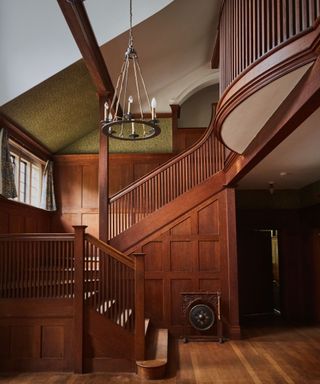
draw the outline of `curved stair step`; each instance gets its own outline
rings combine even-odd
[[[145,379],[154,380],[163,378],[165,376],[168,359],[168,329],[155,329],[150,332],[150,337],[147,338],[147,356],[146,360],[136,362],[137,368],[137,375]]]

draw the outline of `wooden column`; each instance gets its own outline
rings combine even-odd
[[[109,241],[108,240],[108,216],[109,182],[109,138],[102,133],[101,127],[99,127],[99,193],[99,239],[105,242]],[[100,120],[102,120],[104,115],[104,104],[106,100],[110,106],[110,101],[108,96],[99,96],[100,114]]]
[[[74,288],[74,371],[77,373],[84,373],[84,261],[85,245],[84,246],[85,229],[88,226],[81,225],[79,226],[73,226],[75,231],[74,252],[75,283]]]
[[[179,152],[178,151],[178,120],[180,117],[180,105],[176,104],[171,104],[173,105],[170,105],[172,113],[172,145],[173,153]]]
[[[229,323],[230,327],[229,329],[230,337],[234,339],[240,338],[239,313],[238,290],[238,274],[237,251],[237,242],[236,217],[235,190],[230,188],[226,188],[226,220],[227,242],[228,262],[229,290],[229,306],[230,310],[229,315]]]
[[[144,310],[145,302],[145,295],[144,291],[145,277],[145,268],[144,253],[134,253],[133,255],[135,263],[135,359],[136,361],[145,359],[145,308]]]

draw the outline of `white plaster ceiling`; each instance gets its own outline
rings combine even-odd
[[[304,74],[313,63],[309,63],[287,74],[272,82],[244,100],[241,104],[234,109],[224,121],[221,131],[221,135],[224,142],[229,148],[238,153],[243,153],[244,151],[282,102],[288,95],[299,81]]]
[[[181,103],[187,98],[200,89],[218,82],[218,72],[210,69],[210,61],[212,54],[214,38],[216,33],[221,0],[176,0],[163,9],[135,27],[133,31],[135,48],[138,54],[143,75],[150,98],[156,97],[159,112],[170,112],[169,103]],[[128,45],[128,33],[124,33],[100,47],[114,84],[119,74],[125,51]],[[127,14],[122,14],[122,18],[127,19]]]
[[[266,157],[250,172],[240,181],[238,185],[240,189],[269,189],[269,182],[274,182],[274,189],[299,189],[316,181],[320,180],[320,107],[302,123],[294,132]]]
[[[80,53],[56,0],[0,0],[0,106],[52,76],[81,58]],[[86,0],[85,5],[99,44],[106,42],[128,29],[129,11],[129,0]],[[134,15],[133,20],[134,24],[141,22],[169,4],[173,0],[159,0],[155,1],[143,0],[133,0]]]

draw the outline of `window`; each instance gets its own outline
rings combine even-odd
[[[45,163],[30,152],[16,143],[10,140],[9,142],[10,148],[10,155],[13,166],[15,182],[18,196],[14,200],[18,201],[38,207],[40,206],[41,192],[41,185],[42,175]]]

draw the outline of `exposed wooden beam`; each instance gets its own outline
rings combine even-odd
[[[98,94],[102,96],[113,94],[114,88],[104,60],[99,47],[82,0],[57,0],[60,7],[69,27],[81,53],[84,59],[86,65],[97,89]]]
[[[226,172],[226,185],[234,185],[246,174],[275,148],[308,118],[314,111],[320,107],[320,83],[319,79],[320,67],[320,55],[314,64],[305,74],[299,82],[270,118],[250,144],[243,154],[235,157]]]

